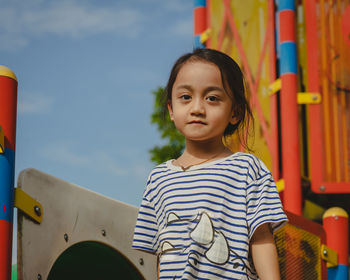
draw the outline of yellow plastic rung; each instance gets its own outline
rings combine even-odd
[[[270,95],[274,94],[281,89],[281,79],[279,78],[277,79],[273,82],[273,83],[269,85],[268,90],[268,94]]]
[[[321,247],[321,258],[327,262],[327,267],[334,267],[338,265],[338,255],[336,251],[326,246],[327,245],[322,244]]]
[[[2,128],[0,125],[0,154],[4,153],[5,149],[4,138],[4,133]]]
[[[203,32],[200,36],[200,41],[203,45],[210,37],[211,35],[211,29],[209,28]]]
[[[305,92],[299,92],[297,96],[298,100],[297,99],[298,104],[317,104],[321,103],[321,96],[319,93]]]
[[[30,217],[35,221],[39,223],[41,223],[43,214],[43,209],[41,203],[37,201],[21,189],[19,188],[15,188],[15,193],[14,206],[26,214]]]
[[[300,104],[317,104],[321,103],[321,97],[320,93],[310,92],[299,92],[297,95],[297,103]],[[275,94],[277,91],[281,90],[282,83],[280,78],[277,78],[268,88],[268,94],[271,95]]]
[[[281,179],[276,182],[277,191],[280,192],[284,190],[284,179]]]

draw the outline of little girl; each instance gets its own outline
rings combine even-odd
[[[179,158],[170,160],[155,167],[149,176],[140,209],[134,235],[133,248],[147,251],[158,255],[159,263],[159,279],[280,279],[277,255],[272,232],[283,225],[287,221],[272,176],[264,164],[256,156],[245,153],[232,153],[223,143],[223,137],[241,131],[251,114],[245,92],[242,73],[238,65],[228,56],[216,50],[198,49],[193,52],[180,57],[173,67],[165,91],[167,108],[176,128],[185,136],[186,146],[184,152]]]

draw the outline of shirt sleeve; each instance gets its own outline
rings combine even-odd
[[[138,216],[135,227],[132,248],[147,251],[152,253],[156,253],[156,242],[158,234],[158,227],[155,210],[151,203],[145,194],[144,195],[141,205],[139,209]]]
[[[275,231],[284,225],[289,220],[284,212],[276,186],[271,174],[264,164],[258,159],[255,160],[253,175],[254,179],[249,184],[247,188],[247,220],[249,231],[249,240],[252,237],[256,229],[261,225],[269,222],[273,231]]]

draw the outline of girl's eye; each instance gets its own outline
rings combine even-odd
[[[183,96],[182,94],[180,98],[184,100],[190,100],[191,96],[186,94],[183,94]]]
[[[213,102],[220,100],[215,96],[208,96],[207,99],[208,101]]]

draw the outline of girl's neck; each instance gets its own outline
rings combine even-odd
[[[198,142],[194,143],[190,141],[186,141],[186,147],[183,154],[174,162],[177,165],[184,167],[192,165],[196,165],[200,164],[204,161],[207,162],[212,161],[228,156],[233,153],[221,142],[217,143],[210,142],[202,143]]]
[[[201,142],[195,141],[197,142],[186,140],[186,147],[184,153],[185,154],[186,153],[192,156],[200,158],[204,158],[209,157],[219,152],[224,150],[226,148],[220,139],[220,141],[209,141]]]

